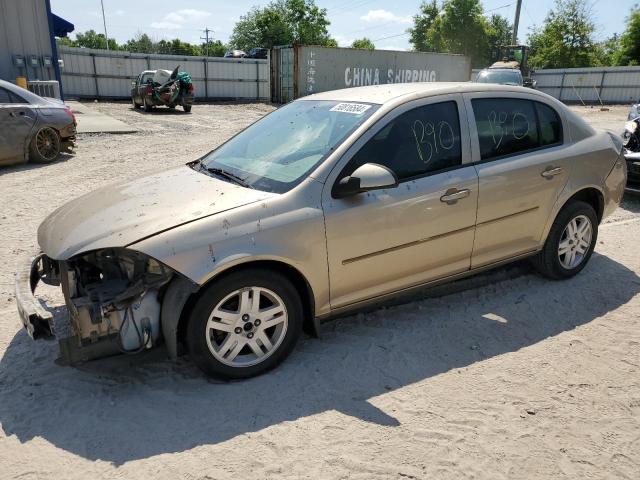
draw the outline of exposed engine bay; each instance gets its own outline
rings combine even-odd
[[[41,264],[42,272],[41,281],[53,285],[61,285],[69,313],[69,320],[75,336],[60,340],[62,359],[70,363],[115,353],[138,353],[157,344],[162,336],[160,318],[162,293],[175,273],[164,265],[141,253],[124,249],[106,249],[93,252],[64,261],[55,261],[43,256]],[[95,350],[95,354],[76,354],[77,349]]]

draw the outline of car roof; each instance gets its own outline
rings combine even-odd
[[[383,104],[404,96],[410,95],[424,97],[447,94],[474,92],[519,93],[540,93],[534,90],[522,87],[494,84],[489,84],[466,82],[418,82],[414,83],[406,83],[388,84],[358,87],[323,92],[303,97],[296,101],[313,100],[325,100],[359,102],[379,104]]]
[[[42,97],[37,95],[32,92],[14,84],[10,82],[0,79],[0,86],[6,89],[22,98],[32,105],[45,105],[49,106],[51,104],[51,100],[48,100]]]

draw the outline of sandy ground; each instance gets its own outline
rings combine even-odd
[[[357,315],[326,324],[320,340],[305,338],[287,362],[270,374],[244,382],[220,383],[209,381],[185,360],[169,363],[160,349],[135,357],[104,359],[75,368],[56,366],[57,346],[54,342],[32,342],[20,328],[13,297],[13,274],[18,256],[34,248],[37,224],[55,207],[99,185],[180,164],[207,151],[239,129],[272,109],[266,105],[197,105],[191,115],[163,112],[145,116],[123,104],[98,104],[93,107],[142,128],[136,135],[82,135],[76,153],[53,165],[12,167],[0,170],[0,392],[0,478],[41,479],[159,478],[164,479],[282,478],[425,479],[640,478],[640,296],[640,201],[628,198],[603,227],[590,265],[576,279],[554,283],[534,275],[524,263],[468,280],[446,294]],[[606,126],[619,131],[627,110],[617,107],[606,113]],[[592,122],[603,122],[601,114],[576,106]]]

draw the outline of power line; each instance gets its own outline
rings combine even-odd
[[[392,35],[384,37],[371,40],[373,42],[384,40],[392,38],[401,37],[399,36],[409,35],[410,32],[403,32],[403,33]]]
[[[485,14],[488,13],[501,9],[509,7],[513,5],[513,3],[512,3],[501,6],[497,7],[496,7],[492,9],[487,10],[484,12]]]

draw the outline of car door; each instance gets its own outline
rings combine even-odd
[[[508,93],[498,96],[493,91],[474,94],[465,94],[465,103],[470,114],[470,122],[473,156],[479,180],[478,214],[472,261],[472,268],[478,267],[537,250],[540,245],[544,227],[550,216],[556,200],[568,181],[571,167],[571,157],[569,143],[564,141],[562,118],[552,105],[546,103],[538,96]]]
[[[137,103],[141,103],[141,99],[139,94],[139,90],[140,82],[142,75],[142,73],[136,77],[132,83],[131,94],[132,99]]]
[[[25,100],[6,89],[0,87],[0,162],[7,162],[20,161],[24,159],[27,142],[36,119],[36,112]]]
[[[352,145],[329,176],[323,191],[322,205],[324,209],[330,281],[331,305],[334,309],[432,280],[469,270],[475,224],[477,200],[477,177],[474,167],[470,165],[469,133],[462,97],[457,95],[445,95],[411,102],[395,109],[378,122]],[[345,198],[333,198],[332,186],[364,163],[377,163],[390,168],[398,177],[399,187],[358,194]]]

